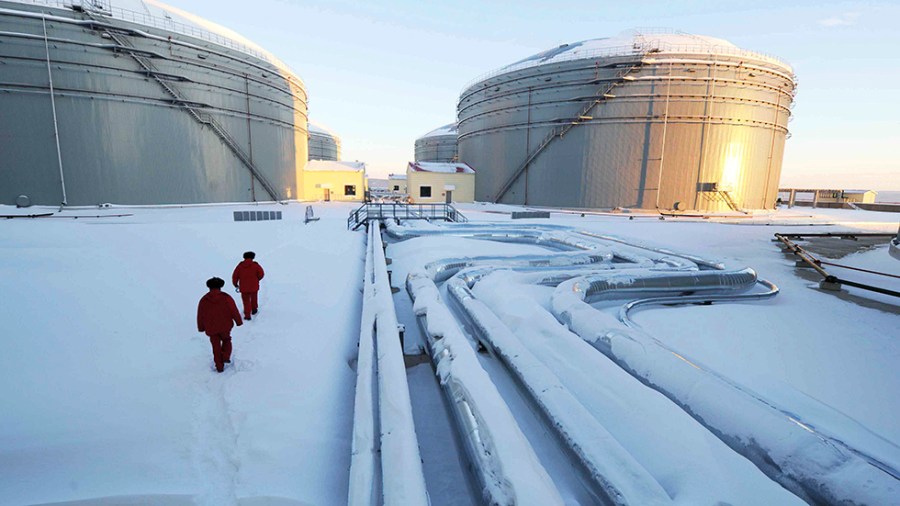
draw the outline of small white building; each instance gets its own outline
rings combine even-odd
[[[870,190],[842,190],[841,193],[840,201],[852,203],[874,203],[877,196],[877,192]]]
[[[388,186],[387,190],[392,193],[407,194],[407,178],[406,174],[389,174],[388,182]]]
[[[459,162],[446,163],[430,162],[409,162],[406,175],[407,189],[411,202],[418,203],[431,203],[474,202],[475,171],[469,165]]]
[[[787,200],[789,207],[793,206],[795,202],[809,202],[810,196],[814,207],[819,204],[849,203],[853,204],[860,203],[874,203],[877,196],[877,192],[870,190],[852,190],[830,189],[800,188],[779,188],[779,198],[783,201]]]
[[[304,199],[308,200],[339,201],[364,201],[366,188],[365,175],[365,162],[356,162],[317,160],[309,160],[303,172]]]

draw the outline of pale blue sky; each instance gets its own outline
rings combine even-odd
[[[173,5],[237,31],[280,57],[304,79],[310,98],[310,117],[334,130],[342,138],[344,159],[366,161],[371,178],[405,170],[407,160],[412,160],[414,139],[431,130],[454,120],[457,95],[468,82],[483,73],[560,44],[613,35],[636,27],[663,27],[727,39],[742,48],[777,55],[792,64],[800,82],[784,160],[782,184],[900,190],[900,2],[774,1],[638,1],[632,2],[546,1],[487,2],[475,1],[396,1],[384,2],[261,0],[250,2],[198,0],[168,0]]]

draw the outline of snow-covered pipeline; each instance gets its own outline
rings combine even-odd
[[[670,504],[671,500],[663,488],[640,463],[636,461],[586,409],[545,365],[532,354],[493,312],[473,295],[466,280],[477,279],[479,274],[469,271],[451,278],[447,284],[448,293],[457,303],[475,329],[479,339],[495,353],[529,393],[533,401],[551,423],[552,427],[586,472],[595,494],[605,502],[618,505],[633,504],[651,505]]]
[[[600,274],[567,280],[558,286],[552,297],[552,310],[557,319],[640,381],[669,398],[733,449],[747,458],[772,479],[808,502],[830,504],[877,504],[900,493],[895,471],[890,466],[850,448],[841,441],[815,430],[813,424],[804,422],[800,417],[776,406],[750,391],[670,348],[648,334],[636,329],[623,329],[607,316],[593,308],[590,303],[623,288],[629,293],[638,294],[643,290],[655,293],[712,292],[712,295],[690,296],[690,301],[715,300],[720,292],[723,299],[738,298],[729,294],[747,289],[757,280],[754,272],[746,270],[721,272],[723,279],[710,278],[708,272],[688,273],[654,273],[648,278],[622,278],[621,274]],[[678,297],[663,297],[644,301],[661,304],[679,302]],[[620,316],[627,322],[627,310],[642,302],[637,300],[623,307]]]
[[[373,506],[388,504],[417,506],[429,504],[414,425],[396,318],[378,224],[370,228],[366,256],[363,303],[358,356],[348,504],[355,506]]]
[[[450,403],[475,480],[481,490],[483,503],[494,505],[528,505],[543,506],[562,505],[563,501],[548,474],[541,464],[492,381],[479,364],[474,351],[441,298],[437,286],[426,272],[420,270],[409,273],[405,287],[414,302],[414,311],[425,335],[430,356]]]
[[[738,294],[758,281],[753,270],[725,271],[722,264],[635,244],[625,240],[584,232],[566,232],[555,227],[543,232],[537,227],[517,228],[503,227],[494,238],[489,227],[461,227],[459,235],[481,239],[522,242],[563,250],[597,248],[596,244],[587,244],[580,238],[586,236],[619,243],[694,263],[706,271],[674,273],[662,271],[594,273],[589,279],[559,273],[551,279],[543,278],[542,284],[562,283],[553,296],[553,312],[557,319],[642,382],[665,395],[732,448],[750,460],[769,476],[808,501],[829,503],[840,502],[855,504],[876,503],[899,492],[896,470],[889,465],[849,447],[841,441],[815,431],[812,425],[666,347],[646,333],[622,329],[618,322],[593,309],[587,302],[611,291],[638,295],[674,293],[678,296],[646,298],[630,302],[619,313],[625,325],[634,326],[627,317],[627,311],[640,305],[741,300],[771,297],[778,289],[766,281],[759,280],[769,291],[761,294]],[[430,265],[430,271],[448,277],[465,266],[479,264],[477,260],[448,259],[443,265]],[[393,237],[407,238],[419,235],[418,230],[395,226],[388,229]],[[428,231],[426,235],[448,234],[458,235],[455,227]],[[861,478],[849,484],[846,479],[847,473]],[[457,287],[461,299],[470,296]],[[759,419],[765,423],[748,422]]]

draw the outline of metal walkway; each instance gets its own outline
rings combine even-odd
[[[388,204],[374,203],[366,203],[350,213],[347,223],[348,229],[355,230],[365,223],[367,230],[369,221],[374,220],[394,220],[398,222],[402,220],[441,220],[460,223],[468,222],[468,219],[451,204],[408,204],[392,203]]]

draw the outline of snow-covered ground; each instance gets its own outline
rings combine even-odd
[[[125,217],[0,220],[0,337],[0,504],[30,504],[117,497],[138,504],[346,504],[347,492],[363,265],[365,233],[345,230],[350,204],[313,204],[321,221],[303,225],[304,205],[69,210],[61,216],[131,214]],[[900,468],[900,372],[900,309],[895,299],[854,291],[842,297],[819,290],[771,240],[775,232],[897,231],[898,214],[822,209],[795,209],[750,218],[695,219],[555,212],[550,220],[510,220],[508,206],[461,205],[472,222],[559,224],[755,269],[782,289],[778,297],[764,302],[649,308],[633,313],[633,319],[647,332],[670,347],[856,447]],[[679,503],[788,504],[796,500],[663,396],[643,385],[557,323],[548,311],[553,290],[493,275],[475,287],[475,293],[559,379],[616,440]],[[208,339],[196,330],[196,306],[211,275],[228,279],[244,250],[254,250],[267,273],[261,288],[259,317],[234,330],[234,364],[219,376],[213,371]],[[389,245],[395,286],[428,262],[446,257],[548,253],[537,246],[497,243],[457,237],[423,237]],[[900,275],[900,263],[880,247],[841,257],[839,263]],[[432,504],[466,503],[438,497],[448,486],[432,458],[456,457],[460,452],[422,450]],[[437,388],[420,384],[433,379],[418,365],[409,375],[417,424],[435,410],[415,404],[424,400],[434,406]],[[418,334],[406,291],[394,295],[400,321],[407,326],[407,348],[414,347]],[[232,210],[283,210],[282,221],[234,223]],[[611,316],[624,300],[594,305]],[[478,359],[492,376],[499,367],[483,354]],[[849,279],[875,283],[876,279],[838,271]],[[435,427],[417,430],[422,447]],[[882,285],[898,291],[897,278],[883,278]],[[21,212],[5,206],[0,214]]]
[[[252,504],[252,498],[283,498],[275,504],[342,504],[346,502],[355,375],[349,363],[356,357],[365,235],[344,230],[350,205],[314,206],[323,219],[304,226],[302,206],[222,206],[162,209],[123,209],[67,211],[61,215],[134,214],[118,218],[0,220],[0,337],[0,504],[30,504],[129,495],[144,504],[189,503],[192,496],[198,504]],[[222,375],[215,374],[208,338],[196,330],[196,308],[209,276],[228,280],[245,250],[253,250],[267,272],[260,291],[260,315],[233,330],[234,360]],[[283,221],[233,223],[233,209],[283,210]],[[17,211],[7,207],[0,214]]]

